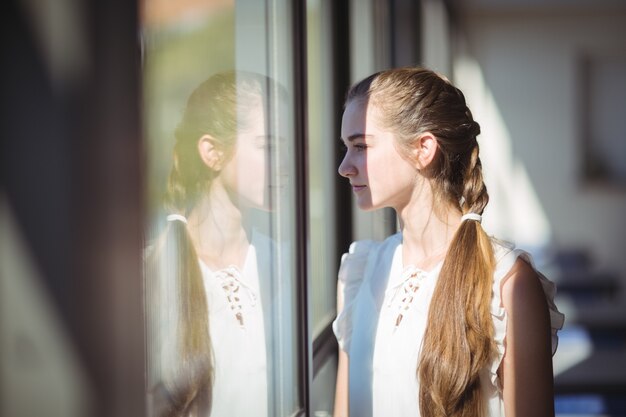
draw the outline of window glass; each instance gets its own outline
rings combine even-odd
[[[335,339],[329,327],[336,314],[337,254],[337,221],[335,193],[335,184],[338,178],[335,153],[339,143],[339,135],[334,126],[337,115],[334,100],[335,95],[332,57],[334,48],[333,43],[332,12],[333,2],[326,0],[307,0],[307,55],[308,110],[309,194],[310,261],[311,315],[311,330],[314,349],[313,366],[313,377],[311,387],[311,413],[316,416],[331,416],[333,406],[337,362],[336,355],[337,350]]]
[[[146,235],[145,274],[148,374],[148,407],[151,415],[174,414],[209,416],[288,416],[299,408],[295,259],[294,151],[290,8],[287,1],[187,1],[144,0],[142,14],[142,34],[144,73],[144,123],[147,169],[146,181],[149,222]]]
[[[335,193],[334,183],[338,174],[335,164],[334,150],[339,144],[339,133],[334,131],[334,118],[332,70],[332,58],[330,2],[321,0],[307,0],[307,8],[308,116],[309,188],[310,236],[310,246],[311,260],[310,265],[312,326],[313,338],[317,337],[335,316],[337,264],[336,258]]]

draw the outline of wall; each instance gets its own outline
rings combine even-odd
[[[599,186],[586,183],[581,179],[582,143],[580,60],[581,54],[626,53],[626,7],[611,3],[612,7],[579,7],[575,8],[551,7],[526,9],[475,7],[460,12],[458,47],[455,62],[455,74],[458,84],[466,93],[476,118],[484,128],[480,146],[486,151],[490,146],[498,149],[484,164],[486,168],[498,166],[498,159],[509,161],[508,167],[495,170],[498,174],[491,184],[494,206],[491,213],[498,212],[497,218],[490,223],[492,231],[534,247],[581,247],[589,249],[598,268],[616,270],[626,285],[626,258],[623,251],[626,246],[626,187]],[[517,177],[517,183],[504,184],[500,179],[507,175]],[[626,109],[616,109],[616,117],[623,117]],[[518,221],[525,226],[516,229],[510,225]]]

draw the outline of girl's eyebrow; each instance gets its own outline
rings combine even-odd
[[[357,139],[362,139],[371,138],[374,136],[372,135],[371,135],[363,133],[355,133],[347,137],[346,141],[351,142]],[[343,140],[343,138],[339,138],[342,140]]]

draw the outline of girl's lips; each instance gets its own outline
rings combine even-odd
[[[366,188],[366,186],[364,185],[352,185],[352,188],[353,192],[358,192]]]

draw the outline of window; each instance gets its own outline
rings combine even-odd
[[[336,314],[336,280],[338,259],[337,220],[335,185],[338,179],[335,153],[339,144],[336,122],[339,111],[334,101],[333,56],[333,35],[332,2],[321,0],[308,0],[307,5],[307,102],[308,130],[309,180],[309,216],[310,242],[309,251],[311,260],[309,269],[311,325],[311,338],[313,346],[313,370],[311,392],[311,411],[317,416],[327,416],[332,414],[336,369],[336,360],[335,355],[337,347],[330,325]]]
[[[588,54],[581,59],[580,66],[582,90],[580,105],[582,125],[581,129],[583,137],[582,157],[584,181],[600,185],[622,187],[626,184],[626,169],[622,159],[626,152],[626,121],[622,116],[621,110],[626,104],[626,81],[623,74],[626,69],[626,54],[597,52],[593,54]]]
[[[305,279],[299,273],[301,240],[297,223],[299,212],[296,192],[301,175],[298,171],[297,121],[292,38],[292,9],[289,1],[208,1],[168,2],[149,0],[144,2],[142,31],[144,64],[144,108],[148,169],[147,180],[149,220],[145,266],[149,413],[157,416],[165,407],[175,407],[205,415],[247,415],[288,416],[303,407],[301,380],[306,352],[300,339],[301,316],[297,300]]]

